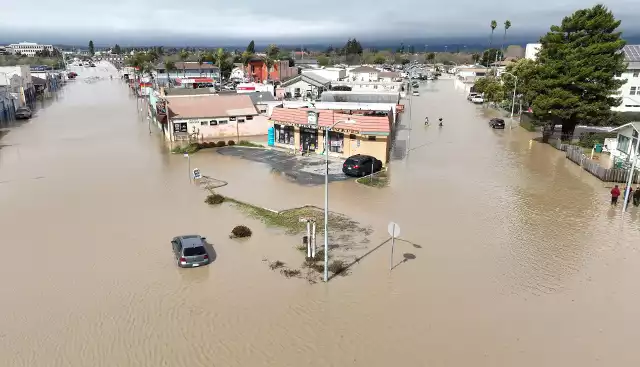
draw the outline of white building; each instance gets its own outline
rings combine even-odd
[[[230,75],[230,79],[236,79],[240,80],[245,81],[246,77],[246,75],[245,71],[243,67],[234,67]]]
[[[333,67],[328,68],[308,69],[302,69],[302,74],[309,73],[309,72],[324,78],[325,79],[331,81],[337,81],[345,79],[347,77],[347,73],[346,69]]]
[[[537,55],[540,50],[542,46],[540,43],[533,43],[531,44],[527,44],[525,50],[525,57],[526,59],[535,60],[537,59]]]
[[[30,67],[29,65],[18,65],[16,66],[6,66],[0,67],[0,86],[8,86],[10,92],[15,94],[15,95],[19,100],[21,106],[32,101],[35,95],[35,92]]]
[[[284,98],[305,98],[315,100],[325,91],[329,90],[331,88],[332,82],[319,75],[314,72],[306,72],[286,81],[281,84],[280,88],[284,89]]]
[[[367,81],[365,82],[374,81],[378,81],[380,71],[374,67],[368,66],[360,66],[347,71],[347,73],[350,80],[355,81]]]
[[[626,83],[620,89],[618,96],[622,97],[622,102],[619,106],[612,108],[614,111],[623,112],[640,112],[640,45],[626,45],[623,49],[625,56],[625,60],[628,64],[627,70],[618,78],[626,79]]]
[[[8,45],[13,51],[14,54],[19,53],[31,57],[35,56],[36,52],[40,52],[46,49],[50,52],[53,52],[54,48],[52,45],[43,45],[35,43],[25,42],[19,42],[21,43]]]
[[[376,93],[381,92],[389,92],[404,93],[402,86],[403,86],[403,82],[399,82],[391,81],[387,82],[383,81],[355,81],[348,80],[344,81],[331,82],[332,89],[334,87],[342,87],[342,86],[351,88],[351,91],[356,92]]]

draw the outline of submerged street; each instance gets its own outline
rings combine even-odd
[[[348,276],[313,286],[300,279],[287,279],[269,269],[264,260],[301,261],[294,247],[300,241],[245,215],[230,205],[211,207],[203,203],[206,192],[189,181],[187,159],[170,154],[160,133],[137,110],[136,101],[111,67],[84,69],[58,93],[57,100],[40,108],[33,119],[12,129],[0,141],[0,247],[6,256],[0,271],[0,366],[537,366],[628,366],[640,364],[637,352],[640,295],[636,282],[640,273],[640,212],[632,207],[625,215],[609,206],[609,188],[550,146],[530,141],[537,136],[520,128],[493,130],[488,125],[489,116],[454,89],[452,79],[421,84],[419,97],[411,97],[411,123],[407,107],[389,165],[391,186],[380,190],[345,180],[330,183],[330,209],[373,229],[369,250],[388,240],[387,225],[392,220],[403,228],[395,249],[397,259],[408,258],[389,274],[389,244],[382,246],[353,267]],[[299,185],[263,163],[205,150],[191,156],[191,168],[229,183],[219,193],[275,210],[324,203],[323,186]],[[213,264],[199,269],[178,269],[173,262],[170,241],[174,236],[195,233],[206,236],[217,254]],[[254,231],[251,239],[240,243],[229,238],[230,229],[244,223]],[[89,84],[83,80],[92,75],[103,78]],[[444,128],[435,127],[438,116],[444,119]],[[424,127],[424,116],[429,116],[433,126]]]

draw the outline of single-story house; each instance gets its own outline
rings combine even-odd
[[[363,154],[370,155],[384,162],[388,162],[390,144],[391,120],[391,112],[385,116],[368,116],[361,114],[344,114],[331,110],[275,108],[270,118],[274,131],[274,146],[310,153],[324,154],[325,129],[340,121],[329,133],[329,155],[345,158],[357,154]]]
[[[315,99],[322,95],[323,92],[329,90],[331,86],[331,81],[313,72],[306,72],[282,83],[280,88],[284,88],[285,96],[289,98],[304,98]]]
[[[167,102],[169,115],[168,132],[165,136],[167,140],[174,141],[197,140],[212,140],[225,139],[240,140],[241,137],[266,135],[270,125],[266,116],[261,116],[256,109],[250,97],[245,94],[230,94],[228,95],[213,95],[175,96],[169,95],[164,97]]]
[[[368,66],[359,66],[348,71],[349,78],[353,81],[378,81],[380,71],[374,67]]]
[[[610,131],[617,133],[617,141],[616,148],[611,150],[611,154],[612,156],[626,161],[632,163],[635,158],[637,167],[640,169],[640,153],[638,147],[640,128],[640,122],[631,122],[613,129]]]

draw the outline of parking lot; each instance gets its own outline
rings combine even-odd
[[[222,155],[238,157],[244,159],[269,165],[275,171],[279,172],[295,182],[304,185],[320,185],[324,183],[325,165],[325,157],[320,155],[305,156],[293,155],[289,153],[276,150],[239,147],[228,147],[218,148],[217,152]],[[334,158],[330,158],[329,171],[329,181],[342,181],[351,179],[342,173],[342,165],[345,160]]]

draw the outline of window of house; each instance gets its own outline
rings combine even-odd
[[[230,116],[229,121],[236,121],[236,117],[231,117]]]
[[[632,95],[636,95],[636,93],[637,87],[631,87],[630,90],[629,94]]]
[[[209,120],[209,125],[212,126],[218,125],[218,124],[217,120],[211,120],[210,122]]]
[[[617,150],[618,150],[622,152],[627,153],[627,152],[629,148],[630,138],[626,136],[622,135],[618,135],[618,139]]]
[[[376,141],[376,137],[374,136],[368,136],[368,141]]]
[[[253,116],[246,116],[246,120],[249,121],[249,120],[253,120]],[[266,113],[266,110],[265,111]]]
[[[640,73],[640,70],[633,70],[633,77],[639,77]]]
[[[200,121],[200,125],[203,126],[209,125],[208,124],[208,122],[206,121]]]
[[[224,124],[228,124],[228,121],[226,120],[218,120],[218,124],[220,125]]]

